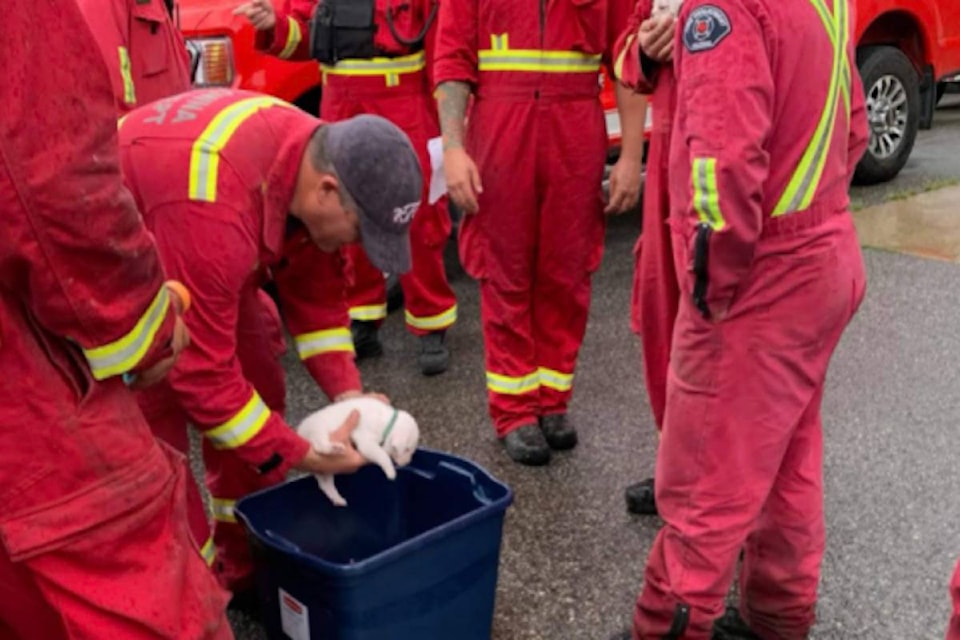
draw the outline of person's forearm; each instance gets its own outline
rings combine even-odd
[[[463,148],[466,127],[465,123],[466,111],[471,91],[469,84],[463,82],[450,81],[441,83],[437,88],[436,95],[444,151],[457,148]]]
[[[647,97],[632,90],[618,83],[616,87],[616,99],[621,129],[621,157],[642,162],[644,143],[647,106]]]

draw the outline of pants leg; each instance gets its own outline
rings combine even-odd
[[[234,637],[225,615],[227,597],[201,558],[188,530],[184,485],[188,479],[182,460],[174,460],[175,471],[164,491],[123,517],[110,521],[63,546],[14,564],[0,547],[0,590],[5,596],[0,604],[0,638],[59,640],[98,640],[104,638],[122,638],[130,640],[165,640],[171,638],[190,638],[200,640],[229,640]]]
[[[757,525],[747,540],[740,578],[740,604],[744,618],[752,629],[762,637],[780,640],[802,640],[807,638],[815,620],[815,607],[821,562],[825,547],[825,527],[823,511],[822,446],[822,428],[820,412],[823,389],[821,385],[799,423]]]
[[[349,313],[351,320],[381,323],[387,317],[386,288],[383,273],[374,267],[367,257],[360,244],[348,245],[345,251],[345,256],[352,276],[347,284],[346,294],[349,306]]]
[[[479,197],[479,212],[465,217],[461,222],[459,242],[461,261],[467,273],[480,282],[481,300],[481,320],[484,339],[488,398],[491,418],[500,439],[519,427],[535,423],[539,412],[539,377],[533,330],[533,285],[537,237],[537,190],[534,153],[535,107],[526,103],[493,100],[477,102],[471,114],[468,147],[480,172],[484,190]],[[513,147],[496,143],[503,140],[525,140],[525,144]]]
[[[214,538],[217,555],[216,567],[224,585],[235,592],[252,586],[253,565],[246,533],[233,512],[236,501],[248,494],[270,486],[257,472],[228,451],[220,451],[205,440],[203,445],[207,474],[207,482],[211,495],[215,523]],[[285,410],[285,386],[284,373],[276,354],[276,344],[273,338],[280,329],[272,324],[274,315],[265,309],[257,290],[249,290],[241,298],[238,328],[238,356],[245,376],[252,384],[272,411],[282,415]]]
[[[572,391],[576,362],[586,329],[591,295],[591,275],[599,266],[603,252],[605,225],[601,189],[606,141],[599,102],[587,99],[556,104],[542,111],[537,165],[539,198],[536,245],[536,262],[533,291],[533,331],[537,363],[541,385],[538,416],[566,413]],[[582,123],[574,131],[569,126],[570,121]]]
[[[632,307],[633,330],[640,336],[642,351],[642,365],[646,389],[657,428],[662,429],[665,409],[668,369],[673,330],[676,319],[679,300],[679,287],[673,261],[669,229],[667,222],[669,215],[669,188],[667,174],[669,131],[654,134],[648,158],[648,172],[644,192],[642,234],[637,246]]]
[[[960,640],[960,561],[958,561],[950,583],[950,591],[952,603],[952,612],[946,635],[946,640]]]

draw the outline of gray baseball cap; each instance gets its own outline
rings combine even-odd
[[[358,205],[362,243],[371,262],[382,271],[399,274],[408,272],[411,267],[409,227],[422,199],[423,178],[418,157],[405,133],[386,119],[376,115],[360,115],[349,119],[326,125],[326,154],[333,164],[342,186]]]

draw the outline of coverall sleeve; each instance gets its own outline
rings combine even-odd
[[[762,223],[763,186],[769,174],[769,157],[764,147],[770,131],[774,97],[774,84],[768,60],[767,45],[759,20],[745,5],[744,0],[711,0],[707,6],[704,2],[687,2],[681,15],[678,40],[675,48],[678,100],[676,120],[691,169],[689,176],[671,175],[671,180],[686,180],[688,200],[684,203],[690,218],[699,219],[698,243],[708,234],[706,303],[713,317],[718,320],[725,316],[741,281],[750,269]],[[698,11],[702,5],[705,11],[719,10],[726,15],[730,25],[724,33],[718,20]],[[714,29],[705,42],[699,30]]]
[[[604,44],[602,60],[605,65],[611,78],[616,78],[615,64],[618,56],[617,45],[624,28],[631,20],[631,16],[634,0],[608,0],[607,23],[606,29],[607,35],[607,40]]]
[[[478,0],[442,0],[439,12],[433,73],[435,85],[450,81],[466,82],[475,87],[479,80],[478,61]]]
[[[75,6],[57,9],[55,27],[50,26],[51,12],[16,0],[5,14],[5,32],[18,36],[0,39],[0,101],[3,105],[0,137],[0,260],[15,267],[16,281],[3,284],[19,290],[32,315],[52,333],[71,339],[82,349],[94,377],[99,380],[145,369],[169,355],[174,319],[156,247],[122,181],[119,164],[115,106],[106,68],[87,26]],[[55,36],[58,46],[31,46],[27,43],[44,41]]]
[[[174,203],[166,207],[191,207],[187,214],[165,216],[163,209],[156,211],[154,229],[166,269],[191,289],[193,304],[184,319],[191,334],[191,343],[183,352],[168,379],[179,402],[193,423],[216,448],[234,451],[238,457],[265,476],[280,481],[291,467],[301,461],[308,452],[309,444],[295,433],[277,413],[271,411],[244,375],[237,353],[238,312],[241,294],[257,260],[257,248],[238,225],[227,225],[223,220],[240,219],[240,213],[220,203]],[[217,208],[229,209],[227,216],[210,214]],[[186,231],[181,224],[185,218],[191,221]]]
[[[311,18],[315,8],[319,3],[315,0],[286,0],[282,9],[278,8],[276,12],[276,26],[271,30],[257,31],[255,37],[255,48],[283,59],[296,60],[310,60],[310,26]]]
[[[652,93],[656,85],[656,78],[659,68],[659,64],[647,59],[645,64],[641,62],[643,54],[640,45],[638,33],[641,24],[650,17],[652,10],[652,0],[638,0],[627,22],[627,26],[620,35],[614,48],[614,62],[613,69],[614,77],[623,85],[639,93]]]
[[[309,241],[285,250],[284,263],[273,272],[281,304],[283,317],[294,340],[299,357],[310,374],[331,401],[344,392],[362,390],[360,375],[355,363],[354,352],[340,253],[325,254]]]

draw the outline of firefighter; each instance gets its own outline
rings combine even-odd
[[[165,383],[145,392],[141,405],[156,433],[184,447],[187,419],[204,434],[204,455],[215,520],[216,572],[244,606],[252,590],[252,567],[245,535],[233,512],[235,501],[249,492],[282,481],[290,468],[308,469],[318,454],[284,422],[284,375],[259,302],[260,287],[268,277],[275,281],[288,327],[309,371],[329,397],[336,399],[361,393],[345,314],[331,324],[316,301],[333,298],[323,270],[316,268],[318,256],[360,239],[377,267],[399,274],[410,269],[409,212],[419,202],[422,179],[417,157],[404,133],[382,118],[363,116],[328,125],[277,98],[234,90],[199,90],[148,105],[126,115],[119,130],[125,178],[156,241],[167,273],[186,284],[195,302],[185,319],[194,339]]]
[[[170,15],[174,4],[160,0],[81,0],[77,1],[99,46],[110,73],[117,107],[121,115],[137,107],[190,89],[192,79],[189,56],[183,40]]]
[[[848,185],[867,138],[862,85],[855,66],[852,11],[847,0],[826,3],[822,0],[687,0],[681,9],[673,52],[678,98],[669,164],[672,241],[681,294],[671,353],[664,424],[656,468],[656,504],[665,523],[653,544],[635,611],[634,638],[710,639],[712,623],[719,617],[742,549],[739,611],[754,635],[789,640],[806,638],[812,626],[825,532],[822,499],[822,431],[820,409],[828,361],[865,293],[864,264],[849,210]]]
[[[612,45],[627,19],[632,3],[616,0],[539,2],[507,0],[448,0],[441,5],[434,74],[443,135],[445,176],[452,201],[466,213],[460,232],[460,255],[466,271],[480,282],[488,396],[493,424],[511,459],[524,465],[548,464],[552,450],[570,449],[577,444],[577,432],[566,416],[573,385],[574,367],[586,327],[591,291],[591,276],[602,260],[605,221],[601,187],[607,145],[598,79],[602,61],[609,62]],[[611,182],[611,195],[606,214],[631,209],[639,196],[643,132],[643,98],[620,86],[617,91],[625,145]],[[468,130],[464,123],[470,95],[474,97]]]
[[[336,121],[366,112],[388,118],[409,136],[419,156],[424,176],[431,176],[428,140],[440,135],[430,95],[429,66],[425,49],[430,45],[438,0],[360,0],[293,0],[287,4],[289,12],[276,13],[270,0],[251,0],[234,11],[247,17],[257,30],[256,47],[286,59],[317,59],[321,64],[323,91],[320,116],[326,121]],[[446,278],[443,257],[444,248],[452,227],[445,197],[433,204],[428,203],[429,180],[425,180],[421,205],[409,214],[414,217],[411,231],[413,270],[400,279],[406,306],[405,316],[408,330],[420,339],[419,367],[424,375],[441,374],[448,368],[449,351],[445,343],[446,331],[457,321],[456,297]],[[359,245],[347,248],[350,287],[347,292],[358,358],[381,355],[382,351],[377,329],[387,314],[385,276],[367,258]],[[316,48],[310,51],[311,17],[316,7],[318,13],[312,26]],[[370,28],[356,28],[365,21]]]
[[[667,378],[671,341],[679,300],[679,286],[673,262],[669,225],[669,186],[667,170],[671,132],[676,101],[673,72],[671,64],[675,17],[670,11],[664,11],[653,17],[653,0],[639,0],[628,25],[617,44],[615,71],[618,81],[635,91],[652,95],[652,130],[647,158],[641,235],[634,248],[635,266],[631,305],[631,327],[641,338],[644,382],[658,432],[662,429],[666,399]],[[654,480],[649,478],[628,487],[625,493],[628,511],[642,515],[656,515]]]
[[[187,638],[227,640],[233,637],[224,613],[227,597],[203,562],[186,526],[184,488],[189,474],[183,458],[154,439],[122,377],[127,374],[136,386],[162,379],[188,341],[177,300],[167,288],[155,246],[122,182],[117,151],[115,110],[107,70],[81,14],[73,3],[7,1],[0,27],[0,99],[5,107],[0,126],[0,505],[0,637],[57,640],[71,638]],[[35,46],[40,42],[54,41],[57,46]]]

